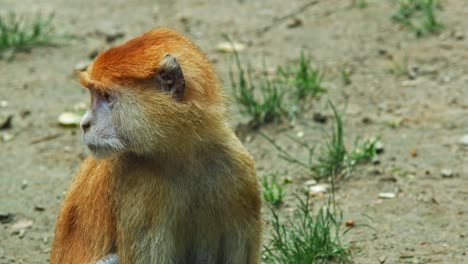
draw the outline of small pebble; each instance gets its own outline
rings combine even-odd
[[[444,178],[450,178],[454,176],[454,174],[453,170],[445,168],[441,170],[441,176]]]
[[[309,180],[304,183],[304,185],[309,186],[316,185],[317,183],[317,181],[313,179]]]
[[[6,142],[13,140],[13,139],[15,136],[14,134],[10,133],[3,133],[2,135],[2,139],[5,143]]]
[[[63,152],[69,153],[73,151],[71,150],[73,150],[71,146],[65,146],[63,150],[65,151]]]
[[[82,117],[79,115],[74,113],[68,112],[64,112],[58,117],[58,121],[60,125],[67,127],[75,127],[79,126]]]
[[[463,145],[468,146],[468,134],[467,134],[465,135],[464,135],[460,138],[459,143]]]
[[[313,120],[318,123],[322,123],[322,124],[327,122],[327,117],[321,113],[319,112],[315,112],[313,115]]]
[[[105,38],[107,43],[111,43],[118,39],[123,37],[125,36],[124,32],[120,32],[116,31],[114,32],[113,32],[106,34]]]
[[[383,144],[380,140],[376,142],[374,146],[375,150],[377,154],[382,154],[384,151],[384,146]]]
[[[287,25],[287,28],[295,28],[303,25],[303,21],[299,18],[294,18],[290,20]]]
[[[28,181],[27,180],[23,180],[21,184],[21,188],[22,190],[26,189],[28,185]]]
[[[21,229],[18,233],[18,237],[21,239],[25,236],[26,232],[26,230],[25,229]]]
[[[411,87],[416,86],[421,83],[421,80],[420,79],[417,79],[413,80],[406,80],[401,83],[402,86],[405,87]]]
[[[229,53],[240,52],[244,50],[245,49],[245,45],[241,43],[233,42],[221,42],[223,43],[219,43],[216,47],[216,51],[225,53]]]
[[[292,183],[292,178],[290,177],[284,177],[283,179],[283,183],[286,184]]]
[[[14,214],[6,212],[0,212],[0,223],[2,224],[6,224],[12,222],[14,217]]]
[[[345,223],[347,227],[351,227],[355,225],[355,221],[352,219],[348,220],[345,222]]]
[[[448,83],[451,82],[452,78],[450,75],[446,74],[439,76],[439,81],[444,83]]]
[[[13,224],[11,228],[14,230],[19,230],[28,228],[32,226],[34,222],[31,220],[26,220],[22,219],[24,220],[20,220],[14,224]]]
[[[402,118],[394,118],[396,119],[388,120],[387,123],[391,128],[398,128],[402,126],[405,120]]]
[[[456,39],[459,40],[463,40],[465,36],[464,36],[463,32],[459,31],[455,31],[457,32],[453,32],[455,33],[453,34]]]
[[[383,204],[383,200],[382,199],[378,199],[374,201],[370,204],[373,205],[378,205]]]
[[[378,196],[379,198],[386,199],[391,199],[396,198],[396,194],[391,192],[382,192],[384,193],[379,193]]]
[[[372,123],[372,119],[369,117],[365,117],[361,119],[362,123],[367,124],[371,124]]]
[[[379,178],[380,181],[389,182],[396,182],[399,180],[396,177],[392,176],[387,176]]]
[[[381,163],[381,162],[379,158],[377,157],[373,157],[371,161],[373,163],[371,164],[378,165]]]
[[[415,82],[417,83],[416,84],[416,85],[421,81],[418,81],[416,82],[415,78],[416,79],[417,77],[419,72],[419,68],[417,66],[411,67],[408,72],[408,77]]]
[[[35,211],[39,212],[43,212],[45,209],[45,207],[40,205],[35,205],[34,208]]]
[[[19,113],[22,118],[26,118],[26,117],[31,115],[31,111],[27,109],[24,109],[19,112],[21,113]]]
[[[313,197],[315,196],[319,196],[325,194],[328,190],[330,186],[326,184],[317,184],[319,185],[314,185],[309,187],[309,195]]]
[[[91,60],[95,59],[99,54],[101,52],[101,48],[96,48],[94,49],[93,49],[89,52],[88,57]]]
[[[0,130],[7,129],[8,129],[12,127],[12,123],[13,115],[11,114],[6,114],[0,113]]]

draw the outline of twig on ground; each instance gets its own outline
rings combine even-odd
[[[31,140],[31,144],[36,144],[41,142],[51,140],[59,137],[63,134],[61,133],[55,133],[57,134],[53,134],[37,137]]]
[[[254,31],[258,34],[263,34],[265,33],[275,26],[288,19],[306,11],[308,7],[310,7],[319,3],[321,1],[315,0],[314,1],[310,1],[301,6],[294,10],[282,16],[275,19],[269,24],[262,26]]]

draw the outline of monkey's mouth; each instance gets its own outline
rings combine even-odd
[[[100,142],[86,142],[86,140],[84,140],[84,142],[89,150],[91,155],[97,158],[106,158],[112,156],[125,150],[125,146],[119,141],[114,141],[116,140],[111,141],[105,140],[100,140]]]
[[[99,146],[92,144],[87,144],[87,148],[88,147],[90,151],[95,152],[99,150],[100,148]]]
[[[89,150],[91,155],[97,158],[104,158],[109,157],[115,154],[123,151],[126,149],[123,141],[115,137],[102,137],[98,138],[94,137],[89,137],[85,134],[83,137],[83,142]]]

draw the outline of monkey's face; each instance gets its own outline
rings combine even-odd
[[[203,111],[200,105],[185,99],[185,81],[181,66],[173,55],[167,54],[162,59],[159,66],[151,77],[134,83],[126,84],[109,83],[102,87],[99,82],[93,82],[92,75],[86,72],[81,75],[81,83],[90,90],[91,98],[91,106],[83,118],[81,124],[83,132],[83,140],[96,158],[104,158],[124,152],[130,152],[145,156],[176,151],[184,151],[192,143],[202,140],[199,131],[207,121],[202,121]]]
[[[118,128],[113,120],[113,112],[118,100],[118,96],[113,94],[96,89],[90,87],[91,103],[90,107],[83,117],[80,124],[83,132],[83,141],[95,157],[100,158],[105,158],[117,153],[124,151],[126,147],[126,144],[118,132]]]

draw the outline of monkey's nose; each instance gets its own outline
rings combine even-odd
[[[80,125],[81,125],[82,130],[85,132],[89,129],[91,125],[90,121],[82,121]]]

